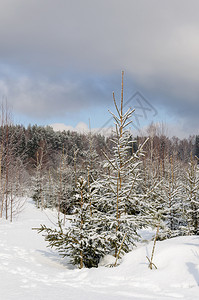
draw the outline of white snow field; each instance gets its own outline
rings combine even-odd
[[[46,300],[60,300],[64,299],[85,300],[117,300],[138,299],[142,300],[151,299],[199,299],[199,237],[195,236],[175,238],[157,243],[155,252],[154,261],[158,268],[151,270],[148,268],[146,256],[150,254],[153,244],[152,242],[140,245],[133,251],[125,256],[119,266],[115,268],[110,268],[103,266],[91,269],[79,269],[68,264],[66,259],[61,258],[57,253],[49,248],[46,248],[47,244],[42,236],[32,229],[32,227],[39,227],[41,224],[52,225],[51,221],[56,222],[56,214],[50,210],[41,211],[37,209],[30,199],[27,200],[23,210],[15,219],[13,223],[0,219],[0,300],[7,300],[13,299],[22,300]]]

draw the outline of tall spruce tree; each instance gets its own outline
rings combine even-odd
[[[140,171],[141,156],[143,155],[143,144],[139,146],[136,152],[132,153],[132,147],[131,134],[128,127],[131,123],[131,118],[134,110],[130,109],[124,112],[123,87],[123,72],[122,74],[122,86],[120,108],[117,104],[113,93],[113,98],[115,107],[117,114],[111,113],[115,121],[115,129],[112,141],[114,145],[113,150],[113,156],[111,157],[105,154],[105,162],[104,167],[106,171],[101,182],[101,187],[102,193],[100,201],[102,207],[102,211],[106,212],[106,224],[104,227],[104,232],[106,236],[107,247],[109,247],[109,251],[117,258],[119,253],[129,252],[138,239],[138,230],[143,224],[143,211],[144,205],[143,200],[145,196],[141,192],[140,186],[141,182]]]

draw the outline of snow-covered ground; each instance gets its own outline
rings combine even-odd
[[[158,269],[150,270],[147,265],[146,255],[150,255],[153,244],[151,243],[141,245],[136,249],[124,257],[120,266],[113,268],[109,268],[102,266],[98,268],[80,270],[71,266],[67,263],[67,259],[60,258],[56,252],[46,247],[46,243],[41,235],[31,229],[34,227],[39,227],[41,223],[52,226],[52,222],[56,222],[56,217],[55,213],[49,210],[43,211],[36,209],[31,200],[27,200],[24,209],[12,223],[4,220],[0,220],[0,300],[7,300],[13,299],[26,300],[32,299],[39,300],[58,300],[66,299],[83,300],[117,300],[138,299],[142,300],[151,299],[188,299],[192,300],[199,299],[199,237],[195,236],[187,237],[181,237],[161,242],[157,242],[154,259],[154,263],[157,265]]]

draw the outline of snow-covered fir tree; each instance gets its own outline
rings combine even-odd
[[[55,179],[53,175],[53,170],[49,169],[48,170],[46,174],[46,178],[43,189],[44,189],[45,207],[48,208],[52,208],[57,206],[57,201],[56,188]]]
[[[163,194],[165,199],[164,216],[165,226],[165,234],[166,238],[169,238],[177,236],[183,234],[182,230],[181,229],[184,223],[183,216],[183,200],[184,196],[183,195],[184,193],[183,189],[182,180],[180,180],[181,174],[179,173],[178,166],[174,162],[172,155],[167,163],[166,178],[163,180],[164,186],[163,188],[164,192]]]
[[[178,161],[171,154],[170,157],[165,153],[164,157],[164,161],[160,158],[155,145],[155,136],[154,132],[157,128],[151,125],[149,132],[150,137],[147,146],[147,156],[143,160],[143,180],[142,189],[146,190],[150,188],[152,192],[148,200],[148,212],[147,216],[148,224],[153,227],[159,228],[158,233],[158,239],[164,239],[183,234],[182,227],[185,224],[182,216],[183,206],[183,189],[181,177],[182,177],[181,166],[180,162],[176,163]]]
[[[45,195],[44,188],[44,178],[42,170],[43,156],[43,149],[41,149],[41,152],[37,151],[36,156],[36,166],[35,175],[32,180],[33,192],[33,193],[32,197],[36,204],[37,208],[44,207],[44,197],[45,199],[44,193]]]
[[[83,169],[85,173],[86,171],[85,176],[87,173],[88,178],[88,182],[90,182],[90,183],[94,181],[98,178],[99,178],[100,167],[101,165],[99,157],[95,148],[94,139],[90,128],[90,131],[87,136],[88,142],[88,149],[84,151],[82,151],[82,154],[84,158],[84,162],[83,163],[84,167]]]
[[[72,190],[72,171],[70,166],[68,166],[68,158],[63,148],[59,166],[56,171],[55,186],[55,192],[56,206],[58,210],[58,212],[63,212],[64,214],[68,214],[70,213],[72,208],[72,204],[70,198],[70,197]]]
[[[197,235],[199,234],[199,169],[198,160],[193,158],[191,154],[191,159],[189,163],[189,166],[186,173],[186,182],[185,186],[186,196],[184,211],[187,222],[188,230],[188,234],[192,234]]]
[[[142,173],[142,193],[149,194],[145,201],[145,221],[147,225],[153,228],[158,228],[158,233],[155,239],[161,239],[165,238],[166,225],[165,222],[165,205],[164,188],[162,168],[157,157],[152,158],[152,154],[148,158],[143,160]]]
[[[131,124],[131,118],[134,110],[130,109],[124,112],[123,97],[123,72],[122,75],[122,86],[120,108],[117,104],[113,93],[114,102],[117,114],[111,113],[115,121],[115,133],[112,141],[114,145],[113,150],[113,158],[105,154],[105,161],[104,165],[105,173],[101,182],[101,198],[99,199],[102,211],[106,212],[106,223],[104,227],[104,232],[106,236],[107,246],[112,254],[117,257],[119,253],[119,248],[121,253],[130,251],[138,238],[138,229],[142,226],[144,221],[143,216],[143,209],[145,204],[142,202],[146,195],[140,194],[140,182],[141,184],[140,169],[141,157],[143,154],[143,144],[139,146],[138,150],[134,153],[132,153],[132,147],[131,134],[127,127]]]
[[[63,257],[69,256],[71,263],[77,265],[81,268],[86,267],[97,267],[100,260],[107,252],[105,246],[103,233],[101,229],[101,225],[99,221],[99,214],[96,210],[96,202],[93,206],[95,192],[96,194],[96,188],[90,184],[88,186],[88,181],[82,177],[78,177],[74,196],[75,198],[72,214],[66,218],[71,222],[69,227],[64,227],[59,217],[59,227],[56,229],[47,228],[44,224],[37,230],[45,235],[45,240],[49,242],[49,246],[56,248]]]
[[[73,208],[72,197],[75,187],[75,182],[76,172],[72,166],[68,164],[68,156],[65,152],[65,150],[63,147],[62,153],[59,157],[58,163],[58,167],[55,169],[49,169],[48,172],[47,179],[45,185],[45,193],[46,207],[53,207],[57,208],[58,212],[62,212],[64,214],[70,214]]]
[[[149,209],[149,214],[147,217],[151,226],[159,227],[158,237],[157,238],[162,240],[183,234],[182,227],[184,223],[182,214],[183,208],[183,188],[181,180],[180,180],[178,167],[174,163],[172,157],[169,159],[165,158],[164,163],[164,172],[162,164],[158,159],[153,161],[151,164],[149,160],[148,163],[151,167],[150,170],[156,169],[155,174],[151,171],[147,179],[147,184],[151,183],[151,184],[156,186],[152,191],[149,201],[148,205]]]

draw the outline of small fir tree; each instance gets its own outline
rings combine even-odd
[[[187,222],[188,228],[188,234],[192,234],[197,235],[199,234],[199,166],[197,163],[197,159],[194,159],[191,154],[191,160],[189,164],[189,168],[187,169],[186,176],[186,183],[185,187],[186,193],[186,197],[184,210]]]
[[[183,200],[183,187],[179,177],[177,177],[178,175],[178,170],[177,166],[174,165],[174,162],[172,157],[170,157],[170,160],[168,164],[167,177],[165,181],[164,189],[165,205],[165,209],[164,218],[166,227],[165,234],[167,238],[169,238],[177,236],[182,234],[181,227],[184,223],[182,214]]]
[[[36,172],[34,177],[33,178],[32,183],[33,189],[33,193],[32,197],[38,209],[39,208],[41,207],[44,208],[44,184],[43,186],[44,181],[44,177],[42,173],[43,152],[43,149],[41,149],[41,152],[37,151],[36,156]]]
[[[44,224],[38,229],[38,233],[43,232],[45,237],[45,240],[49,242],[49,246],[56,248],[63,257],[69,256],[72,264],[79,265],[80,269],[84,266],[89,268],[92,267],[97,267],[101,257],[102,257],[106,254],[106,250],[104,241],[104,237],[100,228],[99,219],[98,220],[99,215],[94,206],[92,202],[96,189],[93,188],[92,185],[88,186],[88,182],[83,177],[77,178],[77,183],[76,190],[74,196],[75,197],[73,214],[67,217],[70,221],[70,226],[65,228],[59,219],[59,225],[58,229],[47,228]]]

